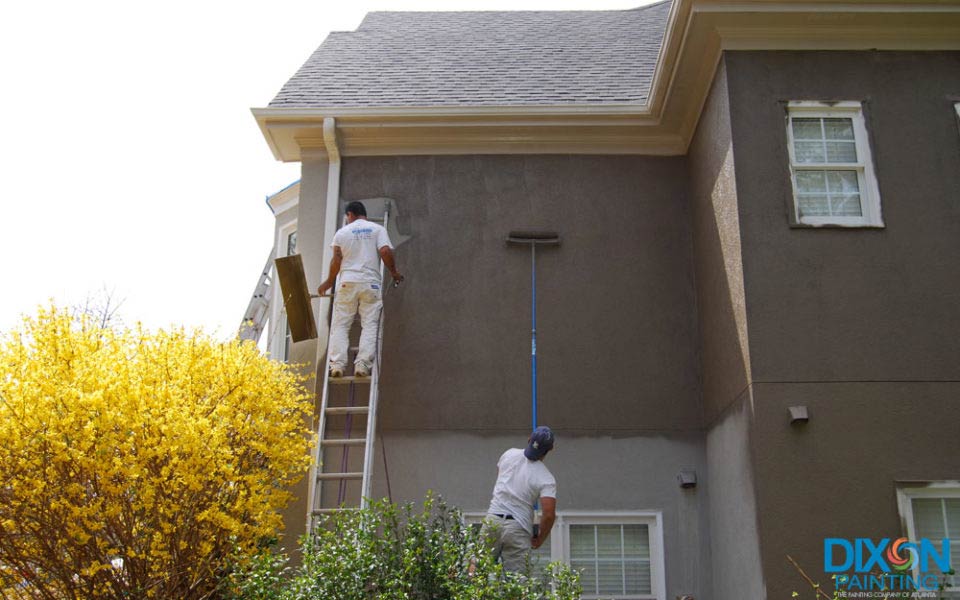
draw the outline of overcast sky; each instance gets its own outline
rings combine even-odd
[[[374,10],[562,10],[625,9],[647,4],[651,0],[495,0],[473,1],[275,0],[268,2],[205,0],[166,0],[162,2],[37,0],[5,3],[0,12],[0,108],[5,122],[0,134],[0,250],[3,256],[0,295],[0,331],[14,327],[21,316],[52,299],[63,307],[78,304],[105,289],[124,302],[119,314],[127,325],[139,321],[151,329],[174,325],[199,326],[224,338],[236,331],[272,242],[272,216],[264,198],[299,178],[299,165],[275,162],[249,110],[266,104],[331,30],[354,30],[366,12]]]

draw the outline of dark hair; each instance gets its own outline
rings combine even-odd
[[[357,216],[361,216],[366,217],[367,215],[365,207],[362,202],[356,201],[351,201],[345,208],[345,213],[352,213]]]

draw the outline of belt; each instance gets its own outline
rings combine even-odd
[[[512,520],[514,519],[513,515],[509,514],[505,514],[489,513],[493,516],[503,519],[508,520]]]

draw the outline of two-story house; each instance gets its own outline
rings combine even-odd
[[[268,105],[253,112],[276,159],[302,163],[302,180],[275,202],[279,256],[295,241],[312,291],[325,275],[330,243],[346,201],[389,197],[401,215],[396,225],[409,239],[396,249],[407,282],[387,295],[373,496],[417,502],[431,489],[470,513],[486,509],[502,450],[522,445],[530,427],[530,255],[503,242],[509,230],[556,230],[563,243],[537,255],[539,418],[559,435],[547,463],[558,479],[558,522],[547,554],[584,570],[585,598],[785,599],[806,585],[786,556],[826,586],[825,539],[951,539],[960,560],[960,1],[670,0],[628,11],[370,13],[356,31],[332,33]],[[324,373],[325,305],[316,302],[319,339],[288,345],[274,327],[273,352]],[[303,532],[303,503],[291,508],[289,536]],[[960,594],[960,577],[944,583]]]

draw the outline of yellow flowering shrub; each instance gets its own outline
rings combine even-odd
[[[201,333],[108,329],[51,307],[24,321],[22,328],[0,337],[0,598],[210,598],[232,552],[248,553],[282,527],[279,511],[291,500],[290,488],[307,471],[311,438],[304,421],[312,406],[299,377],[282,364],[263,357],[253,343],[219,342]]]

